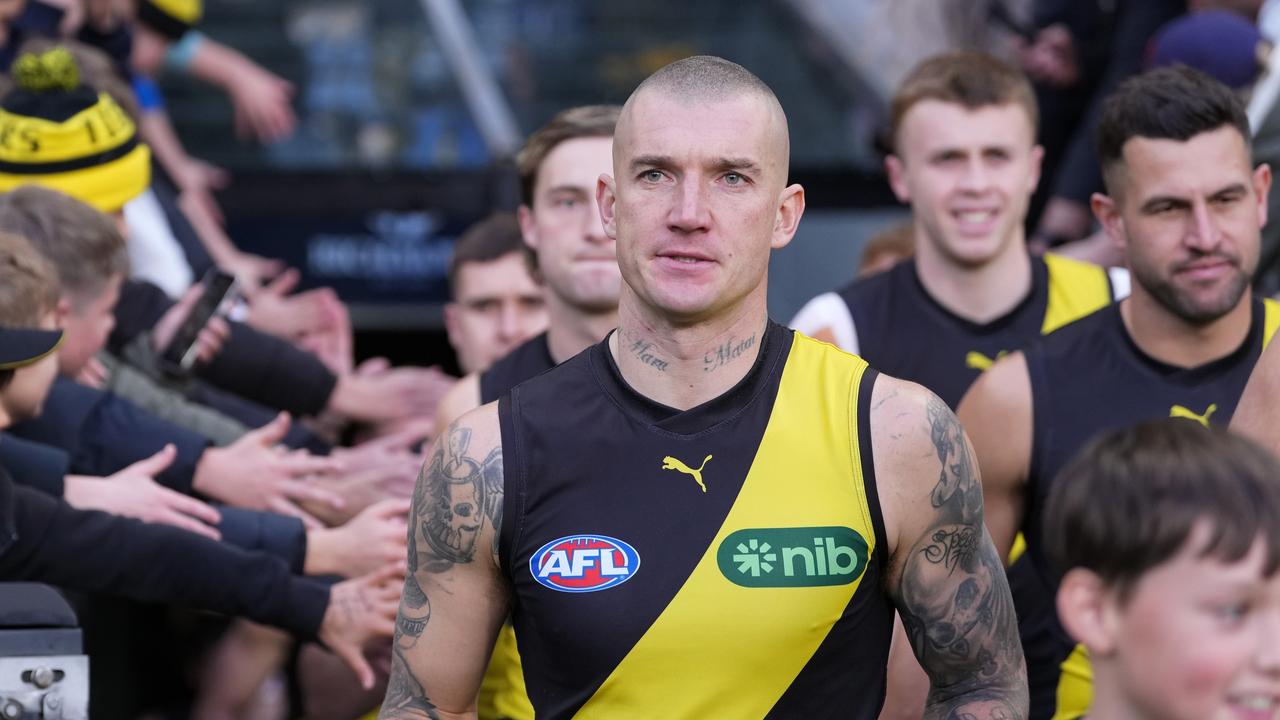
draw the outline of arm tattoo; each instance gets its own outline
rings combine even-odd
[[[482,463],[468,454],[472,430],[454,425],[449,428],[447,442],[441,442],[419,476],[414,496],[413,518],[421,538],[409,537],[415,556],[410,557],[410,570],[414,572],[420,569],[435,573],[446,571],[456,564],[472,562],[478,538],[487,519],[497,536],[503,497],[502,480],[502,453],[500,447],[494,449]]]
[[[405,718],[426,718],[430,720],[440,720],[435,705],[427,698],[421,683],[417,680],[405,661],[400,643],[401,633],[397,628],[386,695],[378,716],[379,720],[391,720]]]
[[[1026,717],[1025,669],[1016,620],[1004,568],[983,526],[981,485],[962,428],[949,408],[937,398],[931,398],[926,412],[931,438],[942,467],[929,497],[934,514],[930,529],[906,552],[897,594],[900,614],[916,655],[932,681],[925,717],[961,720],[1014,720]]]
[[[429,575],[446,572],[456,565],[473,562],[480,533],[487,522],[494,532],[493,551],[496,562],[504,493],[502,454],[501,447],[495,447],[481,463],[468,454],[472,430],[453,424],[421,471],[415,488],[408,534],[408,572],[397,618],[388,688],[379,718],[439,718],[437,706],[429,699],[422,681],[409,666],[406,652],[417,647],[431,619],[432,605],[423,584]]]

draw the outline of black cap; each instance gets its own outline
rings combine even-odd
[[[55,351],[62,342],[63,334],[61,330],[46,330],[30,328],[13,328],[0,326],[0,370],[11,370],[35,363]]]

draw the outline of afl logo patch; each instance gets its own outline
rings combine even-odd
[[[640,557],[634,548],[622,540],[600,535],[581,534],[563,537],[546,544],[533,554],[530,560],[530,570],[534,579],[543,586],[562,592],[581,593],[603,590],[619,585],[633,577],[640,565]]]

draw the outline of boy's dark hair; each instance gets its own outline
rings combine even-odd
[[[1117,189],[1112,173],[1123,161],[1123,146],[1134,137],[1186,141],[1199,134],[1227,126],[1235,127],[1249,148],[1251,135],[1247,114],[1239,98],[1226,86],[1201,71],[1180,65],[1153,70],[1126,80],[1104,101],[1095,134],[1097,152],[1109,193],[1114,195]]]
[[[448,281],[451,294],[456,293],[459,271],[464,264],[491,262],[512,253],[521,253],[531,273],[533,272],[533,253],[524,242],[518,220],[514,214],[509,212],[495,212],[470,227],[456,242],[448,270]]]
[[[918,64],[902,82],[891,101],[890,112],[890,139],[895,152],[899,152],[897,141],[903,120],[910,109],[920,102],[931,100],[960,105],[969,110],[976,110],[987,107],[1011,104],[1020,106],[1026,113],[1033,129],[1038,127],[1038,108],[1034,91],[1027,77],[1015,67],[989,54],[973,51],[957,51],[931,57]]]
[[[62,295],[70,296],[76,303],[88,303],[100,297],[112,276],[128,274],[128,260],[126,244],[111,218],[88,205],[60,192],[35,185],[28,185],[0,195],[0,231],[13,232],[27,239],[54,267]]]
[[[1245,557],[1259,537],[1266,543],[1266,575],[1271,576],[1280,566],[1280,465],[1274,456],[1251,441],[1218,428],[1209,429],[1187,419],[1164,419],[1110,432],[1092,442],[1065,467],[1054,482],[1045,511],[1044,544],[1050,563],[1059,575],[1079,566],[1095,573],[1124,598],[1143,574],[1183,550],[1197,524],[1207,522],[1212,531],[1208,541],[1200,554],[1233,563]]]
[[[521,191],[521,203],[533,208],[537,175],[546,157],[561,143],[578,138],[613,137],[621,107],[614,105],[594,105],[576,107],[560,112],[544,125],[530,135],[516,159]]]

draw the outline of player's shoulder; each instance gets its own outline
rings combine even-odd
[[[456,381],[442,397],[436,411],[436,425],[438,433],[466,412],[475,408],[481,404],[479,373],[471,373]]]
[[[442,442],[461,431],[470,437],[472,448],[492,448],[501,446],[501,438],[498,400],[478,406],[467,411],[449,424],[438,436]]]

